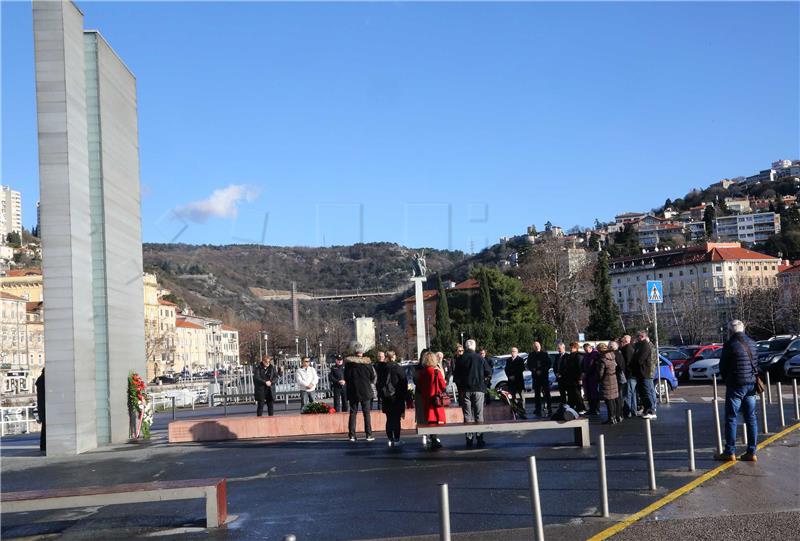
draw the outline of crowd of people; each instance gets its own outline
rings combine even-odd
[[[446,359],[443,353],[423,350],[413,372],[413,393],[410,388],[406,373],[393,351],[377,353],[374,363],[360,344],[355,344],[353,356],[337,355],[328,375],[335,411],[349,412],[348,441],[357,442],[357,416],[361,409],[366,442],[374,441],[370,412],[375,405],[386,415],[386,432],[389,448],[400,446],[401,424],[407,409],[413,408],[417,425],[446,424],[446,406],[451,402],[447,391],[450,381],[455,384],[465,423],[481,423],[484,419],[484,406],[493,371],[485,349],[478,350],[475,339],[456,345],[454,359]],[[522,358],[517,347],[512,347],[504,368],[510,402],[521,415],[525,415],[525,369],[531,372],[534,397],[534,416],[554,416],[548,373],[552,369],[557,380],[562,408],[570,408],[575,415],[600,415],[601,400],[608,414],[604,424],[616,424],[634,416],[656,420],[657,400],[654,382],[659,366],[658,354],[646,331],[638,331],[635,341],[629,334],[607,343],[559,343],[553,360],[536,340],[526,360]],[[723,349],[720,371],[727,385],[726,404],[726,448],[717,458],[723,460],[735,459],[736,416],[741,409],[747,421],[749,441],[756,442],[755,401],[755,383],[758,371],[754,363],[755,345],[744,333],[742,322],[735,321],[730,324],[731,337]],[[269,416],[273,414],[273,383],[279,374],[267,355],[254,369],[255,394],[258,416],[262,415],[266,403]],[[303,357],[295,377],[302,405],[312,402],[319,377],[307,357]],[[486,443],[482,432],[466,433],[466,448],[484,447]],[[441,447],[441,440],[435,435],[423,438],[423,444],[432,449]],[[751,442],[744,460],[755,460],[755,444]]]

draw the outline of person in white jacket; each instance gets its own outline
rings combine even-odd
[[[315,390],[318,383],[318,375],[316,369],[310,365],[310,359],[304,356],[301,360],[301,367],[296,371],[295,376],[297,388],[300,392],[301,408],[308,403],[314,402],[315,398]]]

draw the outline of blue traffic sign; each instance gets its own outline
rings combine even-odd
[[[658,280],[648,280],[647,283],[646,288],[648,303],[663,303],[663,288],[662,281]]]

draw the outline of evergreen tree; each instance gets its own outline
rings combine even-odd
[[[438,350],[449,353],[453,346],[453,333],[446,293],[440,274],[437,276],[438,290],[438,302],[436,312],[436,320],[435,325],[436,331],[436,335],[432,342],[433,347]]]
[[[705,223],[706,232],[706,236],[710,238],[713,234],[714,226],[716,215],[714,207],[709,205],[705,207],[703,219]]]
[[[664,208],[665,209],[669,208],[673,206],[673,203],[671,199],[669,198],[665,199]]]
[[[479,287],[479,315],[478,322],[483,325],[494,327],[495,320],[494,319],[490,289],[488,272],[485,268],[481,268],[478,275]]]
[[[607,251],[602,251],[599,255],[593,278],[595,297],[589,302],[590,314],[589,323],[587,329],[587,338],[591,340],[599,340],[616,338],[622,334],[619,309],[612,297],[611,286],[609,275],[609,260]]]

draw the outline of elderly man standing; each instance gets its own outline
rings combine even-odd
[[[454,371],[454,380],[458,388],[459,402],[462,408],[465,423],[483,423],[483,415],[484,396],[486,391],[486,378],[492,374],[488,362],[477,353],[475,340],[469,338],[466,342],[466,351],[461,357],[456,359]],[[473,433],[466,433],[466,448],[473,448]],[[477,447],[485,447],[485,442],[482,433],[477,433]]]
[[[752,462],[756,462],[757,436],[756,398],[757,356],[756,344],[745,334],[744,324],[738,320],[733,320],[728,325],[730,337],[723,347],[719,366],[720,374],[726,386],[725,409],[725,448],[723,453],[716,454],[714,458],[721,461],[736,461],[735,448],[737,426],[737,415],[741,409],[746,426],[748,441],[747,451],[738,459]]]
[[[637,392],[637,377],[634,375],[639,371],[633,370],[633,361],[634,347],[632,343],[632,339],[630,335],[626,335],[622,337],[620,344],[620,349],[623,359],[623,372],[626,379],[626,383],[623,387],[623,410],[624,416],[629,418],[635,416],[638,409]]]

